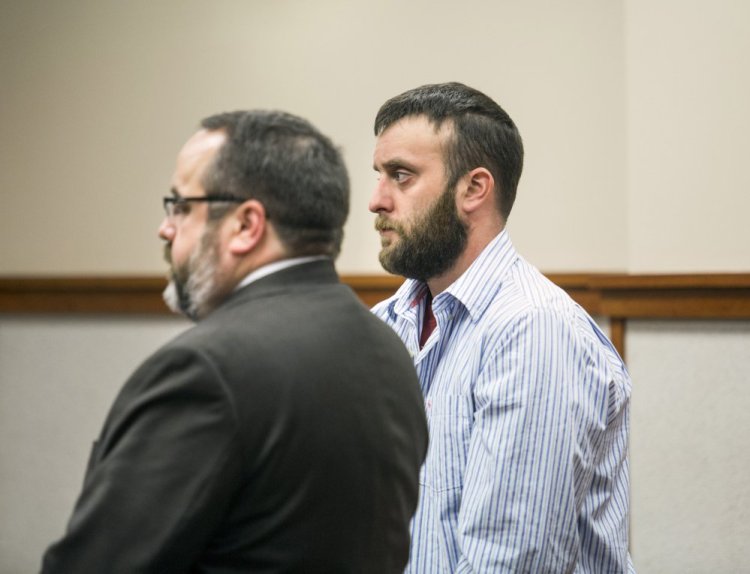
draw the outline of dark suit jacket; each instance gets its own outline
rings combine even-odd
[[[314,261],[276,272],[236,292],[217,311],[149,357],[125,384],[113,406],[92,455],[82,491],[64,537],[45,553],[42,572],[71,574],[152,573],[341,572],[382,574],[402,571],[408,559],[409,523],[417,503],[419,469],[426,453],[427,431],[422,398],[411,359],[397,336],[361,304],[349,288],[339,283],[331,261]]]

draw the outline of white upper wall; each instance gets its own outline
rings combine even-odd
[[[178,148],[206,114],[240,108],[282,108],[308,118],[343,147],[352,178],[352,208],[339,268],[343,273],[379,273],[378,242],[366,204],[376,176],[372,170],[372,123],[378,107],[391,96],[425,83],[459,80],[487,92],[504,106],[518,124],[527,147],[527,162],[511,224],[517,246],[543,269],[625,269],[626,261],[624,162],[624,54],[621,3],[578,0],[563,6],[553,2],[352,1],[336,0],[267,2],[187,1],[108,3],[78,0],[61,3],[19,0],[3,3],[0,16],[0,63],[3,77],[0,143],[0,188],[4,207],[0,213],[0,273],[7,274],[148,274],[164,272],[156,229],[161,217],[160,197],[165,194]]]
[[[156,229],[161,218],[160,197],[166,193],[177,150],[206,114],[242,108],[280,108],[306,117],[342,146],[352,178],[352,208],[338,270],[344,273],[379,273],[378,243],[367,204],[375,178],[372,168],[372,123],[378,107],[392,95],[425,83],[458,80],[478,88],[495,98],[516,120],[526,145],[526,165],[509,225],[518,249],[544,271],[734,271],[750,269],[748,242],[748,176],[739,160],[748,155],[749,85],[746,62],[750,5],[742,2],[684,3],[675,0],[463,1],[332,0],[127,2],[13,0],[0,4],[0,93],[0,275],[84,274],[159,274],[165,270]]]
[[[690,1],[676,0],[626,0],[628,168],[628,217],[629,271],[637,273],[750,271],[750,73],[750,3],[745,0]]]

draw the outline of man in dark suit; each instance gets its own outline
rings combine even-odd
[[[417,503],[419,470],[426,452],[427,432],[420,390],[410,356],[390,328],[369,313],[347,286],[340,284],[332,262],[339,250],[348,209],[348,178],[341,156],[328,139],[304,120],[281,112],[236,112],[209,117],[180,152],[160,233],[172,273],[165,297],[169,305],[199,322],[146,360],[127,381],[114,404],[93,451],[81,494],[64,537],[45,553],[42,570],[46,573],[307,572],[393,573],[402,571],[408,559],[409,523]]]

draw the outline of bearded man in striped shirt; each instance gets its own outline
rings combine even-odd
[[[370,204],[381,239],[380,262],[387,271],[408,278],[395,295],[372,310],[398,333],[410,351],[420,378],[430,430],[429,454],[421,471],[420,502],[412,524],[412,544],[407,573],[561,573],[634,571],[628,551],[629,482],[628,457],[630,378],[618,353],[585,311],[515,251],[506,228],[523,165],[523,144],[514,122],[496,102],[475,89],[456,83],[417,87],[386,102],[376,114],[374,168],[380,174]]]

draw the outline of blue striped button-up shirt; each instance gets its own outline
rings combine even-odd
[[[420,503],[412,523],[412,547],[407,573],[511,573],[625,572],[632,569],[627,547],[629,496],[628,451],[630,378],[617,352],[586,312],[516,253],[505,230],[490,243],[462,276],[432,300],[437,326],[421,350],[418,343],[427,289],[426,284],[408,279],[393,297],[374,307],[373,312],[392,326],[412,353],[422,386],[430,432],[429,454],[421,471]]]

